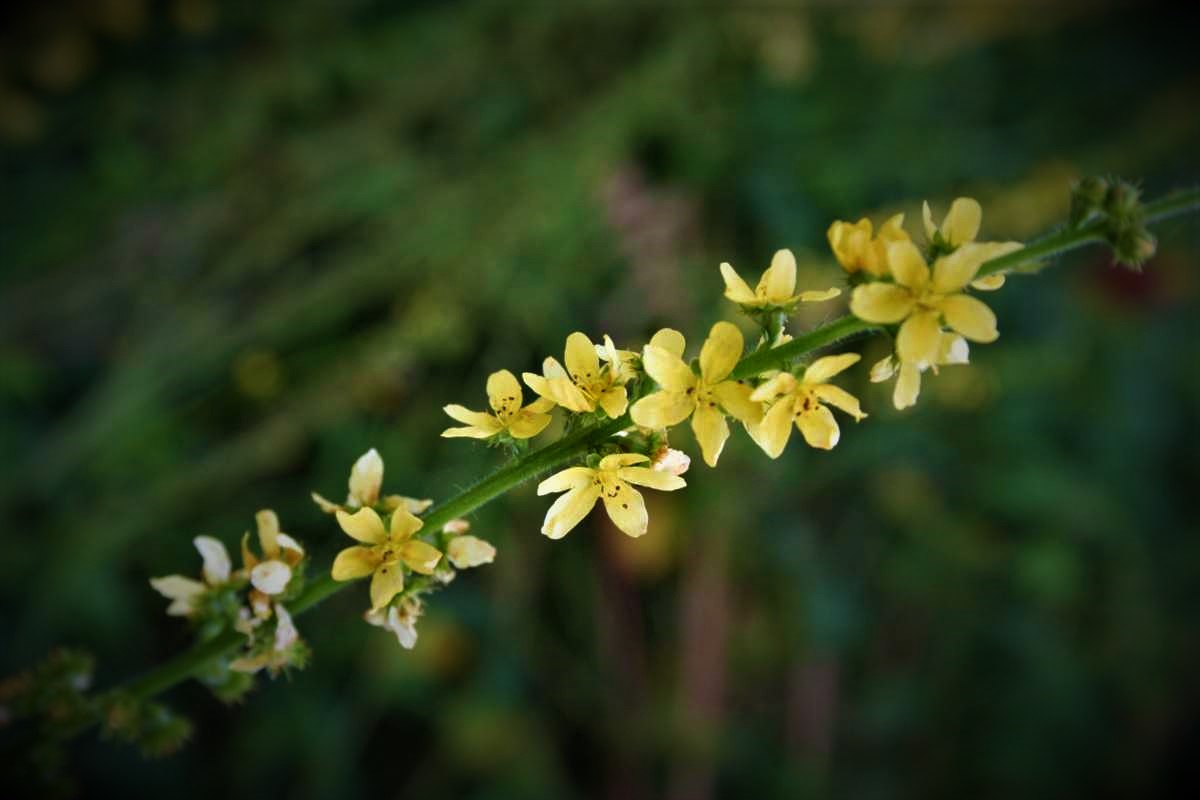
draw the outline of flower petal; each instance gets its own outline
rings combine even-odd
[[[841,295],[842,289],[835,287],[824,290],[809,290],[803,291],[798,295],[801,302],[809,303],[814,302],[823,302],[837,297]]]
[[[736,381],[723,381],[710,389],[718,400],[725,412],[742,422],[753,425],[761,421],[763,410],[762,404],[751,399],[754,390],[746,384]]]
[[[896,339],[897,352],[902,362],[917,364],[924,362],[931,362],[936,358],[940,344],[941,329],[939,324],[937,312],[918,312],[909,317],[901,326]]]
[[[998,337],[997,322],[995,315],[988,306],[976,298],[963,294],[957,294],[945,298],[940,304],[940,308],[944,315],[948,326],[970,340],[982,343],[994,342]]]
[[[342,550],[337,554],[331,569],[331,575],[334,580],[341,581],[353,580],[371,574],[379,564],[379,557],[374,548],[359,546],[352,546]]]
[[[696,404],[694,396],[678,392],[663,390],[641,398],[631,407],[631,418],[636,425],[647,428],[662,429],[679,424],[691,414]]]
[[[650,461],[649,457],[638,453],[616,453],[603,457],[599,463],[599,469],[603,471],[608,470],[616,470],[623,467],[644,463]]]
[[[921,290],[928,284],[930,275],[929,268],[917,247],[910,240],[901,240],[890,244],[887,248],[887,260],[891,272],[898,284],[913,290]]]
[[[975,240],[981,224],[982,212],[980,204],[972,198],[960,197],[953,201],[949,211],[941,226],[942,235],[946,242],[952,246],[958,246]]]
[[[874,364],[871,368],[869,376],[870,383],[878,383],[886,381],[891,378],[895,374],[897,367],[896,360],[893,355],[889,355]]]
[[[468,535],[466,536],[458,536],[450,540],[447,546],[446,555],[455,568],[462,569],[471,568],[492,563],[496,554],[495,546],[477,537]]]
[[[852,291],[850,309],[854,315],[868,322],[879,324],[889,324],[899,322],[907,317],[913,310],[915,303],[912,293],[904,287],[889,283],[873,282],[860,285]]]
[[[289,535],[281,532],[278,535],[277,539],[281,552],[292,551],[299,556],[303,556],[305,551],[298,541]]]
[[[255,516],[258,537],[262,553],[268,558],[273,558],[279,554],[278,536],[280,529],[278,517],[273,510],[265,509],[257,512]]]
[[[621,385],[611,387],[600,395],[597,399],[597,403],[611,419],[617,419],[624,414],[628,406],[628,397],[626,387]]]
[[[411,513],[406,506],[400,506],[394,510],[390,518],[389,537],[391,541],[401,541],[406,540],[423,527],[423,521]]]
[[[346,534],[357,540],[366,544],[378,544],[387,540],[387,534],[382,520],[372,508],[363,508],[351,515],[343,510],[336,511],[336,517],[339,525]]]
[[[818,384],[825,383],[831,378],[858,362],[862,357],[856,353],[845,353],[836,355],[826,356],[818,359],[808,366],[803,377],[803,382],[809,384]]]
[[[618,480],[614,482],[611,488],[603,493],[604,505],[610,519],[621,531],[632,537],[640,537],[646,533],[648,526],[648,516],[642,495],[626,482]]]
[[[763,273],[755,294],[771,303],[782,304],[791,299],[795,288],[796,278],[796,263],[793,253],[788,249],[780,249],[774,254],[770,267]]]
[[[265,594],[273,596],[282,593],[291,579],[293,570],[281,560],[271,559],[258,564],[250,571],[250,582],[257,589]]]
[[[804,412],[797,418],[796,423],[806,442],[812,447],[819,449],[830,450],[837,444],[840,438],[840,430],[837,422],[831,411],[826,406],[817,404],[814,408]]]
[[[550,414],[533,412],[528,409],[532,407],[526,407],[515,417],[510,420],[508,430],[514,439],[526,439],[531,438],[542,432],[550,423],[552,418]]]
[[[933,269],[933,287],[936,292],[944,294],[959,292],[974,279],[985,258],[987,248],[982,245],[969,243],[961,246],[951,254],[939,258],[935,263]]]
[[[376,449],[372,448],[358,458],[352,467],[348,483],[350,496],[361,506],[375,505],[379,495],[384,471],[383,461]]]
[[[897,380],[893,394],[893,404],[896,409],[903,410],[915,405],[920,392],[921,376],[920,368],[916,364],[906,363],[901,363]]]
[[[387,606],[395,596],[404,589],[404,578],[402,566],[397,561],[379,566],[375,571],[370,586],[370,597],[373,610],[377,611]]]
[[[502,425],[493,415],[483,412],[472,411],[461,405],[455,404],[445,405],[443,410],[449,416],[459,422],[482,431],[490,430],[494,433],[502,429]],[[363,505],[375,505],[373,501]]]
[[[1006,276],[1002,273],[998,273],[985,276],[971,282],[970,286],[975,289],[983,291],[994,291],[1003,287],[1006,281]]]
[[[744,341],[741,331],[731,323],[723,321],[714,324],[701,350],[699,361],[701,375],[706,383],[712,385],[723,381],[736,366],[743,353]]]
[[[778,458],[784,450],[790,436],[793,422],[794,398],[790,396],[786,396],[770,407],[765,414],[754,438],[764,452],[772,459]]]
[[[932,243],[938,231],[937,226],[933,218],[932,211],[928,201],[924,201],[922,209],[923,224],[927,240]]]
[[[630,466],[618,469],[617,474],[619,478],[629,483],[663,491],[673,491],[686,487],[686,481],[677,475],[657,469],[639,466]]]
[[[310,493],[311,499],[316,503],[322,512],[331,514],[337,511],[341,506],[330,501],[318,493],[314,491]]]
[[[442,556],[441,552],[428,543],[418,540],[408,540],[399,549],[401,560],[412,570],[418,573],[428,575],[433,573]]]
[[[162,577],[149,579],[150,584],[155,591],[167,598],[173,600],[190,600],[205,592],[208,588],[200,581],[179,575],[170,575]]]
[[[214,586],[228,581],[231,571],[231,561],[228,553],[223,543],[213,537],[205,536],[196,536],[192,542],[202,557],[203,561],[202,573],[207,584]]]
[[[655,333],[651,339],[649,344],[667,351],[676,357],[682,360],[686,347],[686,340],[682,333],[674,329],[664,328]]]
[[[941,365],[960,365],[969,363],[969,345],[962,336],[947,332],[943,332],[936,364]]]
[[[822,384],[813,388],[813,392],[822,402],[827,403],[849,414],[859,421],[869,415],[862,411],[858,399],[842,388],[832,384]]]
[[[503,417],[519,410],[523,401],[523,394],[519,383],[513,373],[507,370],[499,370],[489,375],[486,386],[486,390],[489,400],[489,405],[498,416]]]
[[[595,470],[584,467],[573,467],[563,470],[542,481],[536,489],[539,496],[571,490],[587,485],[595,478]]]
[[[692,415],[691,427],[700,446],[705,463],[711,467],[716,466],[717,462],[730,433],[724,414],[718,410],[701,404]]]
[[[729,263],[721,263],[720,269],[726,288],[724,296],[735,303],[751,305],[757,303],[757,298],[755,294],[746,283]]]
[[[570,377],[552,377],[545,380],[549,394],[557,404],[575,413],[590,412],[595,409],[595,404]]]
[[[795,391],[797,383],[795,376],[787,372],[779,372],[752,391],[750,398],[753,402],[769,402],[779,395],[784,394],[789,394]]]
[[[643,366],[647,374],[664,389],[674,392],[683,393],[696,384],[696,377],[690,368],[679,355],[650,343],[643,348]]]
[[[595,380],[599,373],[599,360],[593,343],[583,332],[574,332],[567,337],[564,360],[568,374],[576,382],[589,382]]]
[[[600,495],[600,487],[590,482],[579,488],[573,489],[557,499],[548,510],[541,530],[543,534],[552,539],[560,539],[578,524],[590,511]]]

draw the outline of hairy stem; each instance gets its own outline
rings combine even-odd
[[[468,514],[543,472],[586,454],[590,449],[631,424],[627,413],[621,418],[575,431],[557,442],[527,454],[490,475],[434,509],[424,519],[426,528],[435,529],[454,519]],[[243,635],[229,631],[217,637],[198,644],[137,678],[113,689],[138,699],[149,699],[202,672],[213,660],[233,654],[243,643]],[[767,370],[782,368],[796,359],[850,337],[873,330],[877,327],[847,314],[808,332],[779,347],[745,356],[731,374],[738,379],[751,377]],[[1020,250],[987,262],[978,273],[981,277],[1059,255],[1103,239],[1103,222],[1098,220],[1073,228],[1065,228],[1036,240]],[[1143,206],[1147,225],[1200,209],[1200,188],[1175,193]],[[303,613],[347,586],[324,574],[309,583],[301,595],[289,606],[293,615]],[[99,721],[99,709],[94,715],[66,733],[74,736]]]

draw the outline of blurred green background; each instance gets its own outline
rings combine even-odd
[[[1151,197],[1200,176],[1200,71],[1191,24],[1160,6],[1088,3],[841,4],[312,0],[295,2],[84,0],[13,6],[0,13],[0,204],[0,515],[0,674],[13,673],[61,643],[92,649],[104,687],[177,653],[189,639],[145,581],[199,566],[190,538],[210,533],[232,545],[266,506],[325,563],[344,535],[307,500],[310,489],[340,498],[351,461],[372,445],[386,458],[385,490],[442,500],[500,462],[500,453],[438,436],[444,402],[481,406],[488,371],[532,369],[576,328],[634,347],[663,324],[685,330],[693,344],[731,308],[721,300],[720,260],[756,276],[779,246],[796,250],[807,288],[842,281],[823,243],[829,221],[904,210],[915,235],[922,198],[942,209],[959,193],[981,199],[987,238],[1029,237],[1064,219],[1070,179],[1104,171],[1142,180]],[[687,492],[650,496],[651,534],[628,541],[596,513],[561,543],[538,535],[546,504],[528,486],[475,515],[475,531],[497,543],[500,557],[432,598],[415,652],[359,622],[366,590],[344,592],[297,623],[316,653],[312,667],[225,708],[192,683],[168,696],[198,727],[179,755],[144,763],[131,748],[90,738],[74,749],[70,771],[87,796],[373,797],[1146,797],[1200,786],[1200,518],[1195,507],[1200,461],[1200,237],[1194,217],[1158,226],[1161,250],[1142,276],[1114,269],[1095,248],[992,296],[1003,336],[927,384],[917,409],[898,415],[860,367],[847,375],[871,415],[827,455],[793,445],[771,463],[738,432],[715,472],[695,458]],[[841,313],[836,302],[806,312],[805,326]],[[868,364],[886,345],[861,343]],[[689,431],[674,442],[697,455]]]

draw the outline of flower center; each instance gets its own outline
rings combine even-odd
[[[820,402],[811,389],[802,386],[797,388],[794,401],[794,411],[797,418],[804,414],[815,410],[820,406]]]

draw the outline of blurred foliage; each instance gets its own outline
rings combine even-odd
[[[194,563],[194,534],[236,542],[256,509],[271,506],[323,563],[341,542],[338,529],[307,500],[310,488],[338,496],[352,460],[372,445],[384,454],[391,489],[441,500],[497,464],[497,452],[439,438],[444,402],[479,403],[489,370],[532,368],[577,328],[632,346],[666,323],[697,338],[721,314],[719,260],[756,270],[778,246],[797,250],[810,286],[837,279],[823,236],[830,220],[904,209],[915,232],[920,198],[942,209],[957,192],[981,198],[989,237],[1028,237],[1067,217],[1069,180],[1098,171],[1141,177],[1150,198],[1200,174],[1200,71],[1186,18],[1136,4],[756,5],[684,5],[614,0],[501,2],[82,0],[8,9],[0,40],[0,211],[0,453],[2,674],[14,674],[60,643],[92,650],[101,687],[164,659],[187,643],[145,581]],[[697,797],[1146,796],[1197,779],[1200,543],[1193,493],[1200,468],[1200,308],[1194,219],[1159,227],[1160,253],[1141,276],[1111,270],[1099,249],[1008,287],[994,299],[1003,337],[928,384],[914,413],[891,412],[887,387],[855,386],[872,415],[828,455],[794,446],[773,464],[738,435],[715,473],[695,459],[688,491],[652,499],[650,536],[628,541],[597,515],[559,544],[537,535],[544,504],[527,488],[481,511],[473,528],[499,545],[497,564],[460,579],[430,605],[415,652],[361,623],[366,591],[348,591],[296,623],[316,652],[311,668],[226,708],[193,683],[171,696],[197,723],[191,744],[174,757],[141,763],[135,750],[96,740],[80,745],[69,770],[90,793],[250,796]]]

